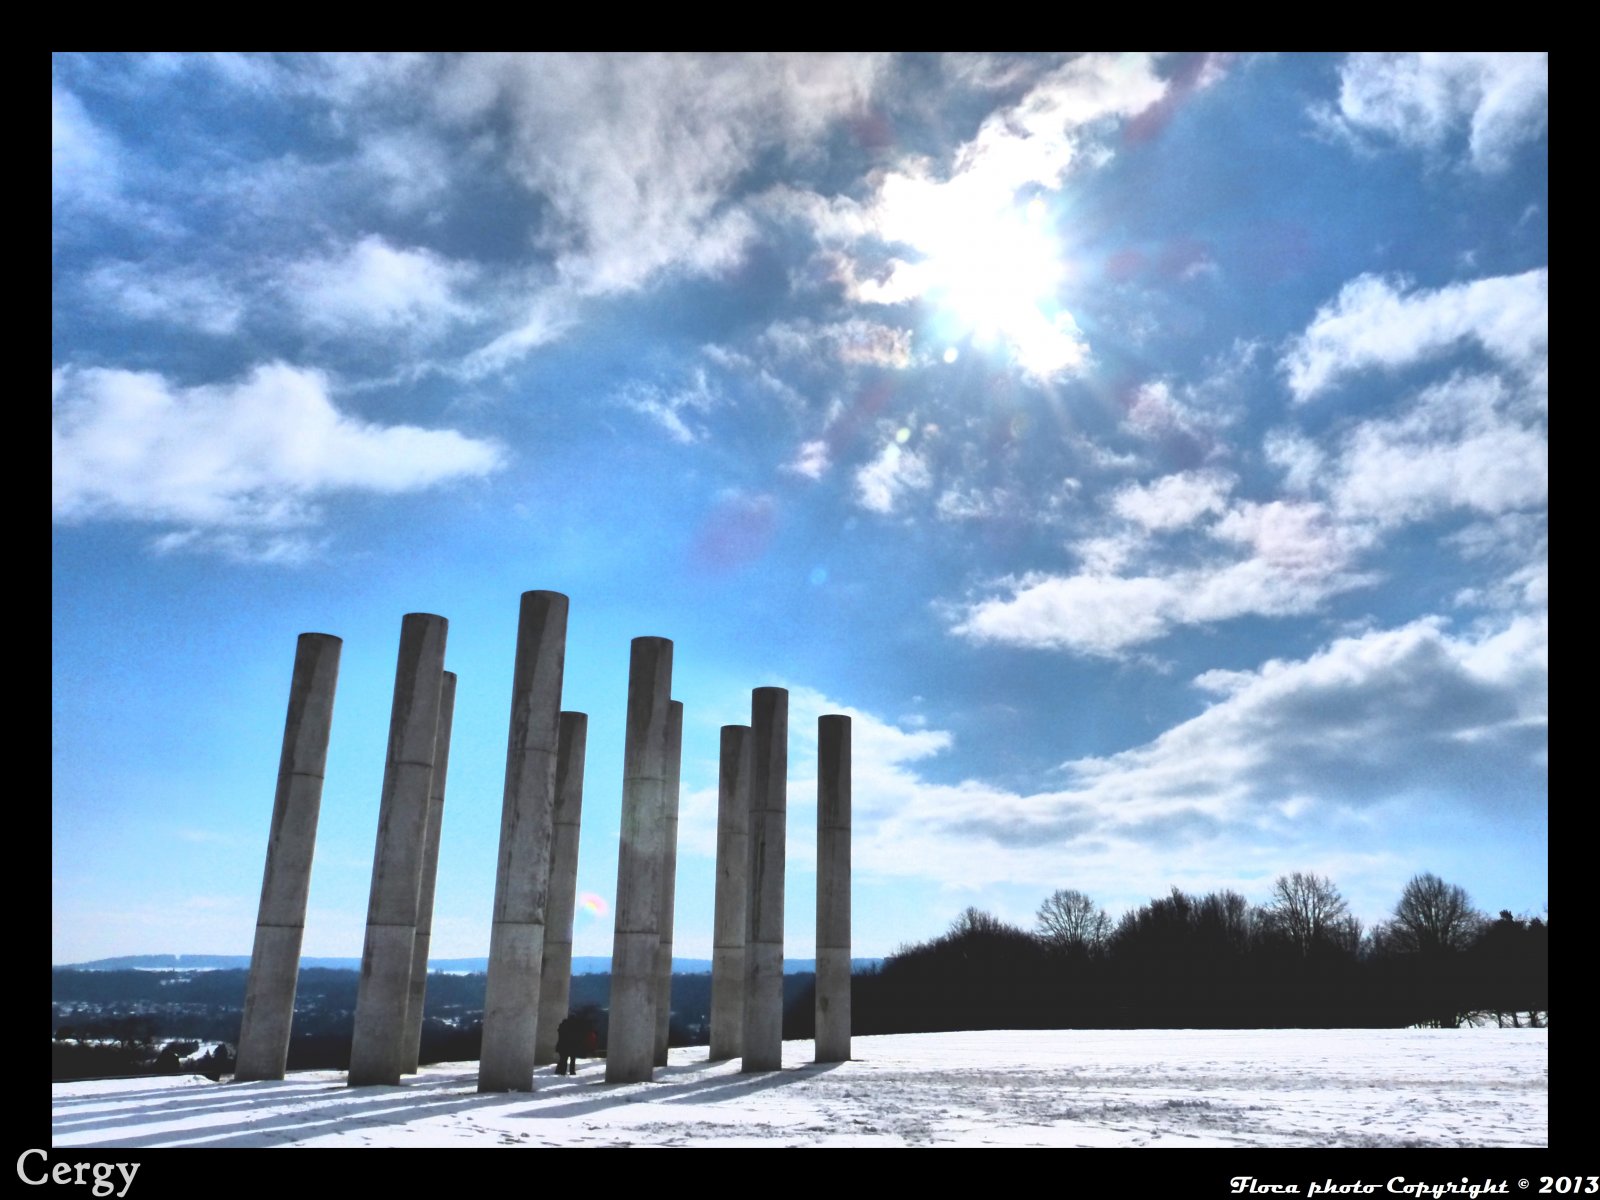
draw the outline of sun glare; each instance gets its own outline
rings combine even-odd
[[[1020,205],[1011,190],[985,187],[972,175],[942,183],[901,175],[884,189],[882,216],[885,234],[920,251],[920,261],[907,265],[903,281],[912,292],[933,301],[946,320],[945,340],[967,338],[980,347],[1006,349],[1027,372],[1044,377],[1081,362],[1086,350],[1074,319],[1060,307],[1059,296],[1068,273],[1066,254],[1052,226],[1048,204],[1039,195]]]

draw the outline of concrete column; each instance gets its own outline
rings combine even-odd
[[[744,954],[746,929],[749,807],[751,757],[750,726],[728,725],[721,728],[718,827],[709,1059],[715,1061],[736,1057],[742,1054],[744,1010]]]
[[[815,1060],[820,1063],[849,1061],[851,1049],[851,719],[844,715],[823,715],[818,719],[817,907],[816,912]]]
[[[781,1069],[782,1042],[784,901],[786,826],[787,730],[788,693],[784,688],[756,688],[752,695],[752,754],[748,848],[745,965],[745,1013],[741,1068],[744,1072]]]
[[[568,597],[550,591],[529,591],[521,596],[494,911],[486,987],[478,1088],[479,1092],[532,1091],[533,1083],[556,783],[560,702],[563,680]]]
[[[283,1079],[286,1067],[310,877],[342,640],[328,634],[304,633],[298,639],[280,761],[253,952],[240,1033],[235,1077],[238,1081]]]
[[[423,853],[407,1015],[403,1073],[414,1073],[419,1069],[420,1049],[438,860],[457,679],[456,674],[447,671],[443,674],[431,789],[424,833]]]
[[[662,894],[659,912],[660,936],[656,960],[655,1029],[654,1066],[666,1066],[668,1061],[675,896],[676,856],[681,767],[683,704],[672,700],[669,704],[667,764],[664,798],[664,842],[662,876]]]
[[[541,976],[535,1063],[546,1064],[556,1062],[555,1046],[559,1025],[569,1011],[572,947],[586,743],[587,715],[579,712],[561,712],[559,720],[556,789],[547,914]]]
[[[665,832],[664,815],[673,642],[665,638],[641,637],[632,641],[625,734],[625,757],[613,948],[606,1078],[608,1082],[649,1081],[653,1075],[655,1028],[655,965],[660,936],[659,915]]]
[[[433,614],[411,613],[403,619],[361,971],[358,990],[348,1082],[352,1085],[398,1084],[405,1056],[404,1040],[415,938],[425,825],[432,780],[448,621]]]

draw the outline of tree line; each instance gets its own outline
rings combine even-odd
[[[1492,919],[1474,909],[1465,891],[1426,872],[1409,880],[1389,917],[1365,930],[1330,879],[1300,871],[1278,878],[1266,903],[1254,904],[1231,889],[1195,896],[1176,888],[1114,921],[1082,891],[1061,888],[1042,901],[1031,931],[969,907],[942,936],[900,949],[876,968],[852,976],[852,1025],[857,1034],[996,1028],[1279,1027],[1453,1027],[1473,1018],[1522,1027],[1547,1021],[1548,921],[1502,911]],[[178,972],[56,970],[52,972],[52,1058],[55,1079],[172,1071],[205,1040],[225,1043],[208,1069],[223,1072],[237,1038],[248,974],[245,970]],[[289,1068],[346,1068],[359,979],[355,971],[308,967],[300,972]],[[485,976],[430,974],[422,1037],[422,1062],[461,1061],[478,1057]],[[704,1044],[709,1020],[710,975],[673,976],[671,1045]],[[812,1037],[814,977],[808,973],[784,976],[784,1037]],[[594,1012],[603,1037],[610,975],[579,975],[572,978],[571,1007]]]
[[[1075,889],[1056,890],[1040,905],[1034,930],[1023,929],[975,908],[966,909],[942,936],[896,951],[877,971],[856,974],[852,990],[853,1028],[859,1034],[992,1028],[1283,1027],[1453,1027],[1479,1018],[1507,1026],[1541,1025],[1547,1020],[1548,921],[1502,911],[1492,919],[1474,909],[1465,890],[1426,872],[1411,878],[1388,918],[1365,930],[1331,879],[1297,871],[1278,878],[1266,903],[1254,904],[1232,889],[1194,896],[1176,888],[1113,921],[1088,895]]]

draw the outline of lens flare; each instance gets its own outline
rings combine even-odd
[[[588,913],[597,918],[602,918],[607,915],[608,906],[604,898],[597,894],[589,892],[579,894],[577,905],[578,909]]]

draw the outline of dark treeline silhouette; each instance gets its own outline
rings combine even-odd
[[[52,1079],[60,1081],[117,1076],[187,1073],[205,1075],[214,1080],[232,1072],[235,1060],[232,1046],[214,1043],[202,1052],[202,1043],[194,1040],[159,1040],[149,1032],[149,1022],[142,1018],[131,1017],[123,1019],[103,1037],[83,1041],[59,1039],[52,1040]]]
[[[970,907],[938,938],[899,950],[878,968],[853,975],[852,1024],[857,1034],[996,1028],[1271,1027],[1453,1027],[1469,1019],[1512,1025],[1543,1024],[1548,1014],[1548,922],[1503,910],[1492,920],[1474,910],[1464,890],[1425,872],[1409,881],[1389,918],[1364,931],[1330,879],[1299,872],[1278,878],[1266,903],[1254,904],[1229,889],[1195,897],[1176,888],[1113,921],[1082,891],[1059,889],[1040,905],[1036,930],[1027,931]],[[52,971],[52,1065],[55,1080],[111,1075],[232,1071],[248,971],[85,971],[62,968]],[[288,1068],[347,1068],[359,977],[356,971],[309,967],[300,972]],[[473,1061],[479,1056],[485,975],[429,974],[420,1061]],[[669,1041],[675,1047],[708,1041],[711,976],[674,974]],[[784,1037],[813,1036],[814,975],[800,972],[784,976]],[[572,977],[570,1007],[592,1011],[604,1047],[610,976],[589,973]]]
[[[1256,905],[1230,889],[1195,897],[1175,888],[1113,922],[1080,891],[1059,890],[1042,903],[1034,932],[969,907],[939,938],[899,950],[878,969],[853,976],[853,1028],[859,1034],[993,1028],[1278,1027],[1401,1027],[1423,1024],[1453,1027],[1472,1019],[1511,1025],[1541,1024],[1547,1019],[1548,921],[1502,912],[1492,921],[1473,910],[1464,891],[1427,873],[1409,881],[1391,917],[1365,933],[1331,880],[1299,872],[1279,878],[1267,903]]]

